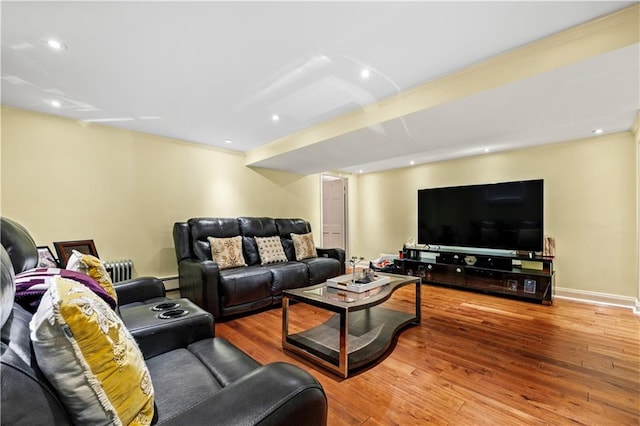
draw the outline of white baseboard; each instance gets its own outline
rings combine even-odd
[[[604,293],[594,292],[583,290],[577,290],[568,288],[556,287],[555,290],[555,298],[576,301],[586,303],[606,305],[631,309],[636,315],[640,315],[640,302],[637,298]]]

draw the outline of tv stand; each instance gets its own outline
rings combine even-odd
[[[468,252],[437,250],[404,245],[401,259],[397,260],[402,274],[417,276],[427,283],[448,286],[550,305],[554,295],[554,280],[553,257],[533,256],[529,253],[522,255],[517,254],[511,255],[504,254],[496,255],[475,253],[470,248]]]

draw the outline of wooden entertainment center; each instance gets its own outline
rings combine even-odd
[[[402,258],[395,261],[400,268],[402,274],[420,277],[423,282],[461,288],[550,305],[554,295],[554,280],[553,257],[549,257],[533,255],[503,254],[498,255],[449,250],[405,245],[402,251]]]

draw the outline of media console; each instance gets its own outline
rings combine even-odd
[[[521,255],[501,255],[479,254],[470,252],[446,251],[425,248],[420,248],[404,245],[401,259],[396,260],[400,267],[402,274],[420,277],[426,283],[456,287],[550,305],[553,301],[554,291],[554,280],[553,257]]]

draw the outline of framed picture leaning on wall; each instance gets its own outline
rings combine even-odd
[[[38,263],[38,268],[55,268],[59,267],[58,259],[54,255],[49,246],[38,246],[37,249],[39,258]]]
[[[96,257],[99,257],[93,240],[77,240],[73,241],[62,241],[53,243],[58,256],[60,268],[65,268],[74,249],[80,253],[92,255]]]

